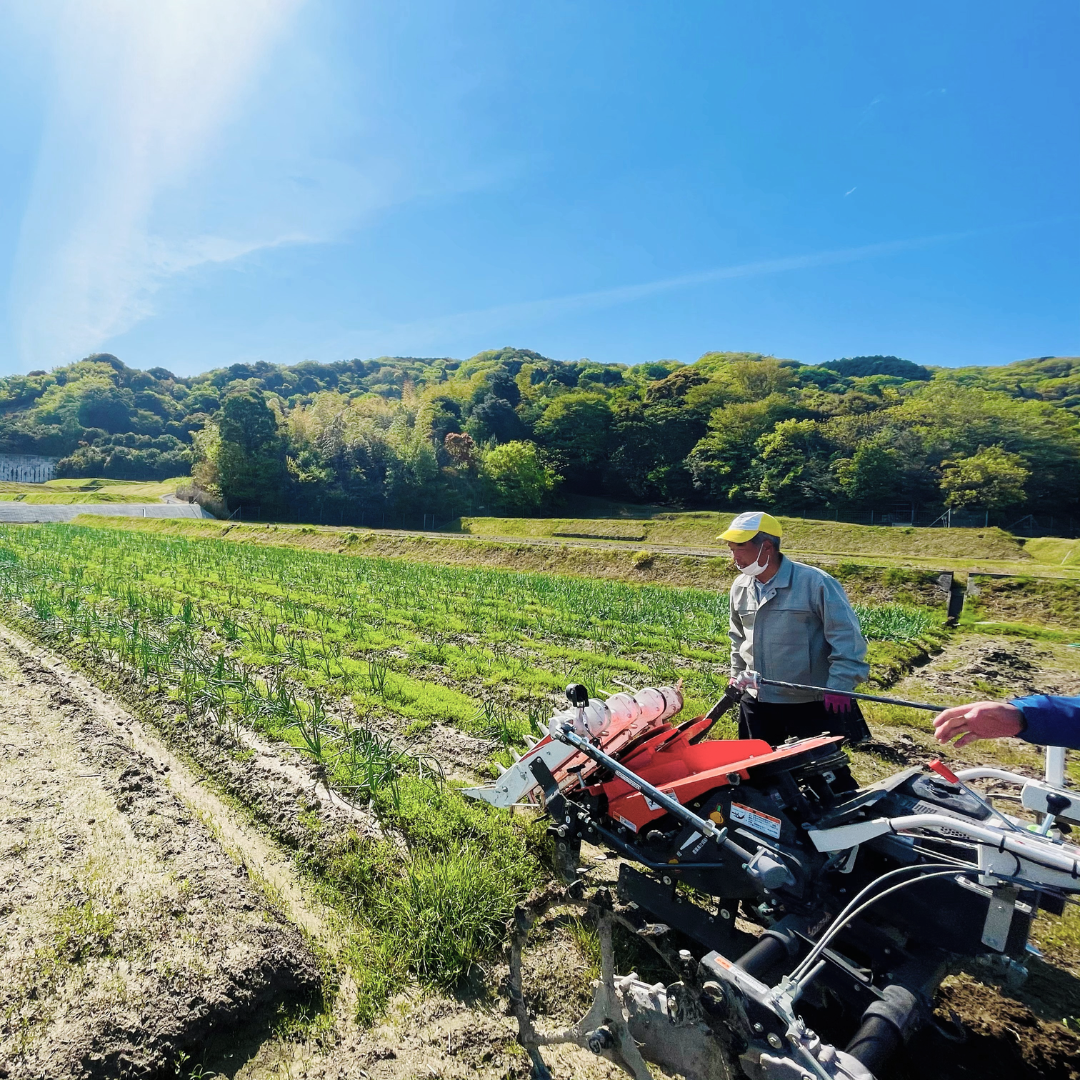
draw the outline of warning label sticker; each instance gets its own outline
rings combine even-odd
[[[661,809],[661,805],[648,797],[643,795],[643,797],[650,811],[654,811]],[[679,801],[675,793],[670,791],[662,793],[677,802]]]
[[[781,832],[781,820],[758,810],[740,803],[732,802],[730,810],[730,819],[754,830],[779,840]]]

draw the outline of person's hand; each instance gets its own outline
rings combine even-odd
[[[826,710],[834,714],[843,715],[849,713],[851,710],[853,700],[850,696],[840,693],[824,693],[823,702]]]
[[[759,673],[752,669],[743,669],[733,676],[729,684],[744,693],[748,693],[755,697],[760,685],[760,678]]]
[[[941,743],[948,743],[954,736],[961,735],[954,745],[961,747],[978,739],[988,739],[1018,735],[1024,728],[1023,713],[1014,706],[1006,703],[985,701],[969,705],[964,705],[946,709],[934,719],[935,737]]]

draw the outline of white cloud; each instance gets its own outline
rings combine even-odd
[[[22,361],[29,367],[64,363],[98,347],[151,312],[153,293],[168,276],[205,263],[229,261],[264,247],[318,239],[340,223],[325,209],[305,223],[302,214],[249,214],[240,226],[207,233],[198,220],[199,193],[190,190],[228,130],[243,114],[253,88],[303,0],[64,0],[57,3],[38,2],[25,17],[51,43],[53,89],[33,187],[23,220],[12,298]],[[167,224],[156,211],[163,202],[190,209]]]

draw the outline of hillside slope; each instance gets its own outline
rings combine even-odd
[[[1078,512],[1080,493],[1080,358],[1039,358],[996,368],[931,369],[892,356],[854,357],[816,366],[749,353],[709,353],[690,365],[669,361],[634,366],[556,361],[527,350],[505,348],[465,360],[396,358],[291,365],[243,364],[182,378],[160,367],[141,372],[104,353],[59,369],[0,378],[0,452],[56,455],[61,476],[160,481],[195,469],[203,486],[261,515],[359,524],[365,512],[453,515],[484,509],[510,515],[551,511],[563,492],[680,506],[737,507],[764,504],[786,512],[911,504],[976,509],[1005,524],[1030,511],[1066,517]]]

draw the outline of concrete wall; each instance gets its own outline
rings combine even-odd
[[[35,455],[0,454],[0,481],[9,481],[27,483],[42,483],[55,478],[56,464],[58,459]]]
[[[0,523],[66,522],[80,514],[96,514],[110,516],[136,516],[160,518],[211,518],[214,517],[198,505],[153,503],[149,504],[91,504],[33,505],[15,502],[0,502]]]

